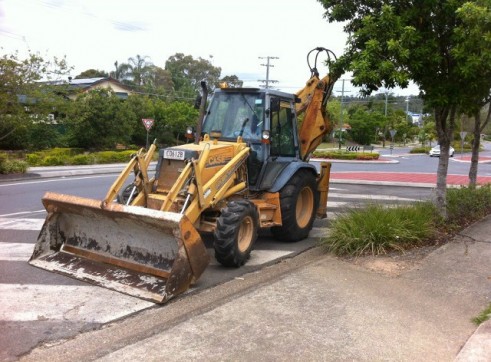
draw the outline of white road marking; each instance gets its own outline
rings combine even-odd
[[[44,213],[47,211],[43,209],[44,210],[26,211],[13,213],[0,215],[0,218],[5,217],[17,216],[24,215],[40,213]]]
[[[328,200],[330,198],[329,197],[333,197],[345,199],[352,199],[375,200],[379,200],[400,201],[420,201],[420,199],[406,198],[396,196],[388,195],[380,195],[354,194],[332,193],[328,193]]]
[[[0,187],[14,186],[32,184],[36,184],[54,182],[65,182],[75,180],[79,180],[97,178],[106,178],[108,177],[115,178],[115,174],[107,174],[105,175],[96,175],[92,176],[76,177],[66,177],[54,178],[46,180],[26,181],[17,182],[11,183],[2,183],[1,182]]]
[[[44,285],[32,284],[27,285],[21,284],[0,284],[0,321],[61,321],[65,320],[88,323],[106,323],[144,309],[154,306],[155,304],[103,288],[91,286]],[[57,298],[53,296],[63,296]]]
[[[0,245],[0,261],[23,261],[27,262],[30,257],[32,253],[34,248],[34,244],[26,243],[6,243],[2,242]]]
[[[0,229],[7,230],[28,230],[37,231],[41,230],[43,224],[45,220],[43,219],[19,218],[0,218]]]

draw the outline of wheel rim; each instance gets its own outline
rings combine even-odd
[[[240,251],[241,252],[245,252],[249,247],[252,239],[254,227],[254,226],[252,218],[253,217],[247,216],[242,221],[240,225],[238,234],[237,238],[238,242],[238,247]]]
[[[296,217],[297,223],[300,228],[305,228],[309,224],[311,217],[314,204],[314,200],[313,193],[310,187],[304,187],[300,192],[297,200],[296,207]]]

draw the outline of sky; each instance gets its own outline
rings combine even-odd
[[[272,86],[283,91],[293,93],[302,88],[311,74],[306,61],[307,52],[318,46],[330,49],[338,56],[343,53],[347,37],[340,23],[329,24],[323,16],[324,10],[317,0],[248,0],[244,1],[228,0],[141,0],[137,1],[119,0],[0,0],[0,54],[11,54],[18,50],[20,56],[26,55],[29,50],[49,59],[66,56],[67,64],[74,67],[71,76],[75,76],[88,69],[97,69],[109,72],[113,70],[115,61],[126,63],[130,57],[145,56],[155,65],[164,68],[166,60],[172,55],[179,53],[209,60],[213,65],[222,68],[221,76],[237,75],[247,87],[258,87],[259,81],[266,79],[266,59],[259,59],[270,56],[278,59],[270,59],[269,79],[279,81]],[[345,96],[359,96],[359,90],[352,86],[347,75],[342,77],[345,81]],[[418,95],[418,89],[414,86],[404,89],[388,90],[395,95]],[[337,95],[341,95],[341,79],[333,88]],[[320,64],[319,69],[322,77],[328,70]]]

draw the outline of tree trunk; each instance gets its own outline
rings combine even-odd
[[[472,144],[472,150],[471,165],[469,171],[469,187],[473,187],[473,188],[477,186],[477,177],[479,156],[480,140],[480,135],[488,123],[491,117],[491,105],[488,104],[488,109],[485,121],[483,123],[481,120],[481,110],[477,111],[475,115],[475,123],[473,132],[474,138]]]
[[[481,121],[480,110],[476,112],[475,117],[475,123],[473,132],[472,149],[471,163],[469,171],[469,187],[474,188],[476,187],[477,183],[478,162],[479,158],[480,137],[481,127]]]
[[[438,139],[440,147],[440,154],[437,172],[436,196],[435,203],[440,215],[445,219],[447,218],[446,201],[447,180],[450,142],[453,138],[453,132],[455,123],[456,109],[455,105],[450,107],[441,107],[435,109],[436,130],[438,135]]]

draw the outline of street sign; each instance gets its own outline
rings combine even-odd
[[[462,140],[464,140],[467,134],[467,132],[464,131],[460,132],[461,141]]]
[[[148,132],[151,129],[154,123],[154,119],[142,119],[142,122]]]
[[[397,132],[397,130],[390,129],[392,130],[389,131],[392,139],[393,139],[395,135]]]

